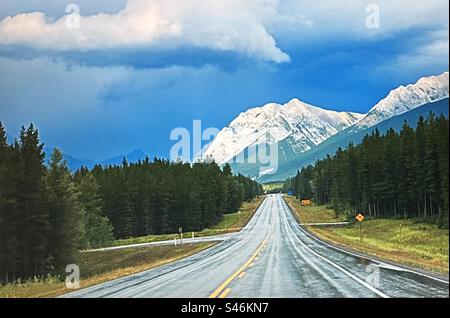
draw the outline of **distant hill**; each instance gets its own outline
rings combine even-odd
[[[140,160],[144,160],[146,158],[146,154],[141,150],[135,150],[125,155],[120,155],[100,162],[96,162],[92,160],[86,159],[80,159],[63,152],[63,158],[67,163],[68,167],[73,171],[77,170],[83,166],[87,167],[91,169],[97,164],[105,166],[110,165],[118,165],[122,164],[124,158],[126,158],[129,163],[136,162]],[[46,154],[46,163],[48,163],[51,157],[51,155],[55,148],[48,147],[44,147],[44,151]]]
[[[124,155],[120,155],[106,160],[99,163],[100,164],[105,166],[106,165],[118,165],[122,164],[124,158],[126,159],[128,163],[137,162],[140,160],[144,160],[147,156],[142,150],[138,149]]]
[[[120,155],[98,162],[88,159],[83,159],[77,158],[69,154],[62,151],[63,155],[63,159],[67,162],[68,167],[73,171],[75,171],[84,166],[89,168],[89,169],[93,168],[97,163],[104,166],[109,165],[118,165],[122,164],[124,157],[130,163],[137,162],[140,160],[144,160],[147,156],[142,150],[138,149],[124,155]],[[44,147],[44,151],[46,155],[45,162],[47,165],[51,158],[51,154],[52,154],[55,148],[51,147]],[[10,135],[6,134],[7,141],[10,145],[14,142],[14,138]]]
[[[95,165],[95,162],[91,160],[87,159],[79,159],[72,156],[68,154],[63,152],[63,158],[67,163],[68,167],[73,171],[75,171],[84,166],[91,168]],[[53,153],[54,149],[49,147],[44,147],[44,151],[46,154],[46,162],[49,162],[51,158],[51,154]]]

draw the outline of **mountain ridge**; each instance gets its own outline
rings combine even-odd
[[[295,98],[284,104],[269,103],[261,107],[252,108],[242,113],[231,122],[228,126],[221,130],[214,140],[203,152],[204,157],[212,156],[220,165],[233,159],[237,155],[247,148],[257,143],[267,142],[270,143],[278,142],[290,136],[297,140],[297,146],[302,150],[309,150],[312,146],[316,145],[362,118],[363,114],[348,112],[338,112],[317,107],[303,102]],[[266,137],[266,141],[260,139]]]
[[[242,157],[248,149],[256,144],[289,141],[284,143],[283,153],[292,155],[304,153],[326,141],[330,137],[343,132],[350,134],[369,128],[389,118],[402,114],[422,105],[449,97],[448,71],[436,76],[422,77],[416,83],[398,87],[390,91],[386,97],[382,99],[365,114],[346,112],[341,112],[325,109],[305,103],[296,97],[285,104],[270,103],[262,106],[253,108],[241,113],[226,127],[221,130],[216,137],[203,151],[203,157],[211,157],[219,164],[230,162],[237,157]]]
[[[125,154],[120,155],[101,161],[95,161],[88,159],[81,159],[74,157],[71,155],[63,152],[63,158],[67,163],[70,170],[75,171],[84,166],[89,168],[93,168],[97,164],[102,166],[115,165],[121,165],[125,157],[128,163],[132,163],[136,162],[140,160],[144,160],[147,156],[141,149],[137,149]],[[44,151],[46,155],[46,161],[50,160],[51,154],[55,148],[49,147],[44,147]]]
[[[283,105],[273,103],[251,109],[242,113],[218,134],[218,141],[214,140],[205,153],[221,164],[225,162],[231,162],[234,172],[253,176],[262,179],[269,179],[273,181],[279,181],[268,176],[262,175],[254,165],[238,164],[233,164],[231,159],[235,157],[245,158],[249,148],[254,143],[245,136],[232,136],[240,131],[232,126],[239,124],[245,127],[255,128],[255,123],[250,120],[262,115],[268,117],[265,123],[264,132],[273,133],[275,127],[267,127],[267,123],[275,118],[281,118],[288,122],[284,117],[279,114],[280,109],[286,109],[285,114],[292,116],[294,122],[302,123],[297,129],[307,128],[306,131],[296,131],[288,125],[286,130],[273,139],[278,142],[279,161],[283,165],[295,160],[296,157],[309,152],[326,143],[329,139],[344,138],[373,127],[389,119],[409,112],[419,107],[449,98],[449,72],[445,72],[440,75],[420,78],[416,83],[398,87],[390,91],[388,95],[382,99],[365,114],[330,111],[304,103],[298,99],[294,99]],[[326,120],[321,121],[322,129],[312,129],[307,125],[308,121],[317,122],[317,115],[329,114],[333,114],[332,119],[339,117],[342,126],[337,125],[330,129]],[[240,152],[235,154],[237,147],[233,144],[236,140],[241,141]],[[230,145],[234,157],[225,155]],[[342,116],[346,117],[351,116],[350,123],[343,121]],[[303,135],[305,139],[295,138]],[[309,119],[305,114],[312,115]],[[243,132],[248,134],[251,129]],[[316,138],[307,135],[314,134]],[[313,128],[317,128],[313,123]]]
[[[372,133],[377,128],[381,133],[385,133],[390,128],[399,131],[406,120],[411,127],[416,127],[419,116],[427,117],[431,111],[437,115],[444,114],[447,118],[449,115],[449,99],[447,98],[442,100],[420,106],[405,113],[390,118],[364,130],[361,130],[352,134],[340,133],[330,138],[323,143],[313,149],[298,156],[294,160],[284,163],[278,170],[276,174],[263,176],[257,181],[264,182],[269,182],[282,181],[295,175],[297,170],[303,167],[314,163],[316,160],[321,159],[328,154],[333,155],[339,147],[346,148],[349,142],[356,144],[361,142],[365,135]],[[241,172],[238,166],[234,166],[237,172]],[[282,143],[279,148],[283,148]]]
[[[445,72],[440,75],[420,78],[416,83],[407,85],[407,86],[402,85],[395,89],[391,90],[387,96],[381,100],[369,110],[365,117],[355,124],[355,127],[368,128],[375,125],[384,120],[397,115],[400,115],[417,107],[449,97],[449,72]]]

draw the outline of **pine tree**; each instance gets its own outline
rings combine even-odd
[[[17,170],[18,176],[18,180],[15,191],[16,206],[18,213],[17,217],[20,229],[17,233],[17,238],[19,243],[18,250],[18,277],[38,276],[47,272],[48,268],[47,248],[49,240],[48,235],[48,231],[50,226],[48,211],[45,207],[45,189],[44,178],[46,171],[44,164],[43,144],[40,144],[38,133],[32,124],[26,130],[23,126],[20,133],[20,142],[18,145],[20,156],[20,169]]]
[[[406,217],[408,213],[412,213],[416,207],[414,203],[415,202],[414,191],[415,193],[414,185],[414,181],[416,173],[414,162],[414,130],[405,121],[400,134],[399,164],[398,165],[397,175],[399,182],[399,208],[404,217]]]
[[[99,187],[93,175],[89,172],[85,172],[77,183],[77,188],[79,192],[79,200],[84,212],[84,218],[83,222],[84,226],[84,236],[81,244],[83,248],[96,248],[110,246],[113,241],[113,229],[107,217],[103,215],[102,206],[102,202],[99,191]]]
[[[228,187],[227,204],[226,213],[236,213],[239,209],[243,200],[244,190],[244,188],[242,184],[241,184],[236,180],[232,178],[231,177],[228,181]]]
[[[357,146],[349,145],[345,150],[339,148],[334,156],[328,156],[322,160],[318,160],[312,169],[311,173],[307,173],[308,168],[303,168],[294,179],[286,181],[295,189],[297,195],[303,196],[308,182],[312,183],[312,190],[314,198],[318,204],[331,204],[336,211],[351,214],[362,212],[371,217],[418,217],[429,221],[436,222],[440,226],[448,228],[448,119],[442,115],[438,118],[431,112],[427,120],[420,116],[415,131],[405,121],[400,134],[390,128],[383,136],[377,128],[369,135],[365,136],[361,144]]]
[[[187,231],[199,231],[204,228],[204,224],[202,219],[201,200],[201,187],[199,182],[194,176],[190,185],[190,190],[188,202],[188,207],[185,212],[185,227]]]
[[[438,225],[445,228],[449,228],[449,122],[447,118],[442,114],[437,121],[437,141],[439,170],[441,189],[440,199],[441,205],[439,214]]]
[[[82,245],[82,238],[84,234],[84,226],[83,222],[86,217],[82,206],[79,201],[79,194],[65,161],[63,161],[62,154],[58,149],[55,149],[51,157],[50,165],[48,174],[46,178],[47,196],[47,208],[49,212],[50,225],[48,250],[56,270],[61,272],[68,265],[75,261],[77,251]]]
[[[18,161],[18,157],[16,149],[8,145],[4,128],[0,121],[0,285],[4,282],[14,281],[16,277],[17,267],[16,261],[18,244],[17,231],[17,222],[19,221],[15,205],[14,194],[13,190],[17,188],[15,184],[17,181],[16,172],[19,171],[15,168]]]

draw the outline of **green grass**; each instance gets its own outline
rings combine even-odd
[[[86,287],[142,271],[169,263],[196,253],[210,247],[213,243],[189,244],[174,246],[159,246],[135,248],[128,248],[110,251],[88,251],[80,252],[78,256],[78,263],[80,267],[81,281],[81,288]],[[58,277],[50,277],[43,279],[37,279],[0,286],[0,298],[9,297],[54,297],[69,292]],[[264,197],[260,197],[250,202],[243,203],[239,213],[225,215],[222,221],[210,229],[195,233],[196,237],[216,235],[240,231],[248,222],[264,199]],[[114,246],[120,246],[134,244],[155,242],[173,239],[176,234],[153,235],[114,241]],[[190,237],[190,233],[185,233],[185,237]]]
[[[263,191],[268,192],[275,190],[281,189],[280,190],[284,187],[284,183],[282,182],[275,182],[271,183],[263,184]]]
[[[136,273],[163,265],[194,254],[200,251],[210,247],[215,244],[209,243],[192,245],[188,244],[181,246],[163,246],[140,248],[132,248],[112,251],[80,252],[78,258],[81,278],[80,282],[81,288],[87,287],[104,282]],[[13,283],[4,286],[0,286],[0,298],[45,298],[58,296],[71,291],[65,288],[65,284],[57,277],[50,277],[43,279],[37,279]]]
[[[115,240],[113,244],[113,246],[120,246],[136,244],[147,243],[162,241],[170,240],[174,239],[175,235],[178,239],[180,235],[174,234],[169,234],[165,235],[151,235],[140,237],[134,237],[125,239]]]
[[[249,202],[245,202],[242,206],[239,213],[230,214],[224,215],[223,220],[216,225],[211,228],[212,229],[207,229],[198,233],[199,235],[204,236],[214,235],[214,233],[228,233],[240,231],[250,220],[264,199],[264,197],[259,197]]]
[[[241,230],[248,222],[256,211],[264,198],[260,197],[248,202],[243,203],[239,213],[230,214],[224,215],[222,221],[209,229],[198,232],[194,232],[194,236],[197,237],[211,236],[237,232]],[[179,238],[179,234],[158,235],[150,235],[148,236],[116,240],[113,245],[118,246],[155,242],[168,240],[172,240],[176,237]],[[192,237],[192,232],[184,232],[184,238],[188,238]]]
[[[449,231],[445,229],[440,229],[435,225],[423,223],[413,220],[381,219],[367,220],[362,223],[363,243],[360,242],[359,224],[352,222],[347,227],[319,227],[309,226],[308,229],[323,239],[335,244],[384,259],[411,266],[445,274],[449,273]],[[309,223],[313,215],[321,222],[332,222],[343,221],[333,211],[322,206],[302,207],[300,203],[291,197],[286,199],[289,204],[302,222]]]
[[[337,215],[334,210],[330,209],[325,206],[312,204],[312,206],[302,207],[299,200],[292,196],[284,196],[286,200],[291,207],[296,210],[297,214],[300,216],[301,211],[301,223],[307,224],[310,223],[330,223],[341,222],[346,221],[346,216],[342,215]]]

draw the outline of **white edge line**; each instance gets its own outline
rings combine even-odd
[[[300,223],[301,226],[325,226],[342,225],[346,225],[350,223],[348,222],[337,222],[335,223],[304,223]]]
[[[411,273],[424,277],[447,284],[448,286],[449,282],[448,281],[431,276],[423,273],[417,272],[413,270],[396,265],[389,264],[379,260],[374,259],[369,256],[363,255],[359,255],[333,245],[326,242],[317,238],[309,233],[309,232],[303,229],[301,224],[299,224],[302,231],[311,238],[329,247],[349,255],[360,258],[364,258],[384,266],[392,270],[396,269],[392,267],[396,267],[402,270],[402,271]],[[291,210],[285,200],[285,203],[288,207],[290,212]]]
[[[422,273],[400,266],[387,263],[384,262],[379,260],[374,259],[365,255],[359,255],[346,250],[336,246],[330,244],[315,237],[303,229],[302,230],[303,232],[311,238],[327,246],[339,251],[350,255],[355,257],[368,259],[374,263],[381,265],[386,268],[392,270],[407,272],[428,278],[442,283],[449,284],[449,282],[445,280]]]
[[[332,261],[319,254],[306,245],[304,242],[299,239],[297,235],[294,235],[295,238],[309,251],[313,254],[322,259],[331,265],[344,273],[354,280],[362,285],[379,296],[383,298],[390,298],[389,296],[380,291],[361,279],[356,276]],[[290,209],[288,208],[288,209],[290,213]],[[290,224],[288,223],[288,224],[290,228]]]

